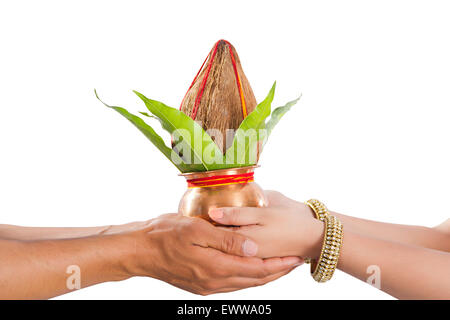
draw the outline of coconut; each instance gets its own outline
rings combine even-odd
[[[245,117],[254,110],[257,104],[253,91],[242,68],[239,57],[234,47],[227,40],[219,40],[213,47],[187,92],[181,104],[180,110],[200,124],[204,130],[208,132],[214,141],[224,153],[231,144],[234,136],[234,132],[239,126]]]

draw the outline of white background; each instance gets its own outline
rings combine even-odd
[[[391,222],[433,226],[448,218],[449,163],[450,53],[449,37],[450,25],[448,1],[240,1],[7,1],[0,4],[0,223],[34,226],[87,226],[123,223],[155,217],[163,213],[176,211],[178,201],[186,188],[184,179],[177,176],[177,170],[129,123],[118,114],[104,107],[94,96],[94,87],[106,102],[126,107],[133,111],[144,110],[144,106],[130,90],[135,89],[150,97],[177,107],[194,76],[215,41],[223,37],[235,45],[258,101],[265,96],[273,81],[278,80],[275,107],[304,93],[301,102],[291,110],[274,131],[261,159],[255,179],[264,188],[278,190],[299,201],[316,196],[334,210],[356,216]],[[339,271],[328,284],[317,284],[311,279],[306,265],[282,279],[265,286],[206,298],[241,299],[303,299],[326,298],[386,299],[391,297]],[[113,298],[175,298],[204,299],[153,279],[137,278],[119,283],[106,283],[63,296],[70,299]]]

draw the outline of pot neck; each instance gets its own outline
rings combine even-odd
[[[254,171],[255,167],[244,167],[242,168],[237,168],[221,170],[201,172],[196,173],[184,174],[188,184],[188,188],[210,187],[227,185],[236,184],[245,184],[254,181]]]

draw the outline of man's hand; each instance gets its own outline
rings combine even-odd
[[[263,260],[252,256],[257,255],[258,247],[242,235],[216,227],[201,219],[183,217],[177,214],[168,214],[152,220],[119,226],[84,228],[27,228],[12,226],[3,226],[3,240],[0,233],[0,299],[45,299],[69,292],[74,289],[66,284],[70,275],[67,272],[69,266],[76,266],[81,272],[78,279],[81,288],[109,281],[121,281],[133,276],[147,276],[159,279],[186,290],[203,295],[219,292],[225,292],[263,284],[287,273],[304,261],[295,257],[279,258]]]
[[[249,287],[261,285],[285,275],[304,261],[297,257],[272,258],[264,260],[254,257],[257,253],[257,245],[243,235],[215,227],[211,224],[199,218],[189,218],[174,214],[167,214],[150,221],[147,227],[124,235],[130,239],[135,253],[131,263],[127,263],[126,268],[132,276],[148,276],[156,278],[193,293],[204,295],[221,292],[227,292]]]

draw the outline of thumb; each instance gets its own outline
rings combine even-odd
[[[253,241],[242,235],[238,233],[217,228],[213,228],[215,229],[211,235],[206,241],[208,247],[212,247],[225,253],[240,256],[255,256],[258,251],[258,245]]]

